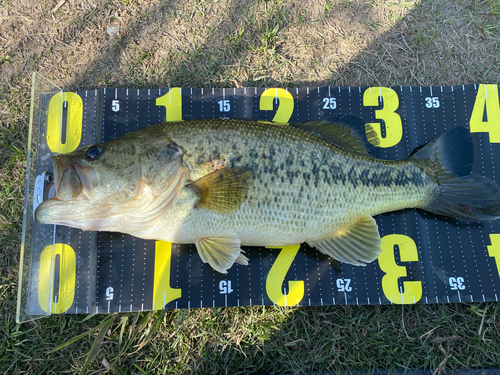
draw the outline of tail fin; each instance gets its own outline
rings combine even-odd
[[[470,174],[474,157],[472,140],[468,131],[461,126],[448,131],[431,141],[411,157],[414,163],[419,166],[438,186],[435,192],[424,209],[435,213],[460,219],[472,221],[490,221],[500,218],[500,190],[496,183],[477,174]]]

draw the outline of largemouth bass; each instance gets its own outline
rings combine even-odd
[[[351,125],[357,119],[348,115],[308,123],[284,125],[261,123],[256,121],[211,119],[161,123],[129,133],[108,142],[84,147],[66,155],[53,156],[56,197],[43,202],[34,213],[39,223],[64,225],[87,230],[124,232],[145,239],[163,240],[178,243],[194,243],[203,262],[208,263],[218,272],[225,273],[235,263],[247,265],[249,260],[242,254],[241,246],[283,246],[305,242],[339,261],[364,266],[378,258],[381,242],[374,215],[407,208],[419,208],[439,214],[472,221],[491,221],[500,217],[500,191],[495,183],[484,177],[471,173],[473,150],[471,136],[465,128],[457,127],[442,134],[406,160],[393,161],[371,158],[365,146],[368,138],[373,145],[378,143],[377,135],[368,124],[364,136],[359,136]]]

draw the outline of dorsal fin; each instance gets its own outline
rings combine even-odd
[[[305,131],[355,154],[366,156],[372,156],[368,150],[373,146],[377,146],[380,142],[377,134],[370,125],[360,118],[356,116],[348,114],[341,114],[324,119],[301,123],[294,123],[289,125]]]

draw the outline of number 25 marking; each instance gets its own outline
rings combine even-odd
[[[323,109],[336,109],[337,107],[336,98],[334,97],[327,97],[323,98],[323,100],[324,106],[323,104]]]
[[[336,282],[337,287],[340,292],[350,292],[352,291],[352,287],[350,286],[351,280],[352,279],[337,279]]]

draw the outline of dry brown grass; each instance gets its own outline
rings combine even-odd
[[[68,89],[108,86],[133,86],[150,87],[176,85],[188,86],[281,85],[310,85],[413,84],[418,85],[470,83],[478,80],[493,83],[499,79],[498,44],[499,20],[488,1],[478,5],[470,1],[455,2],[381,1],[231,1],[227,2],[205,1],[186,2],[162,1],[127,1],[106,3],[90,1],[66,1],[54,14],[55,2],[36,3],[20,0],[7,3],[0,19],[1,41],[0,57],[8,56],[1,66],[4,91],[36,70]],[[108,26],[119,26],[116,35],[107,35]]]

